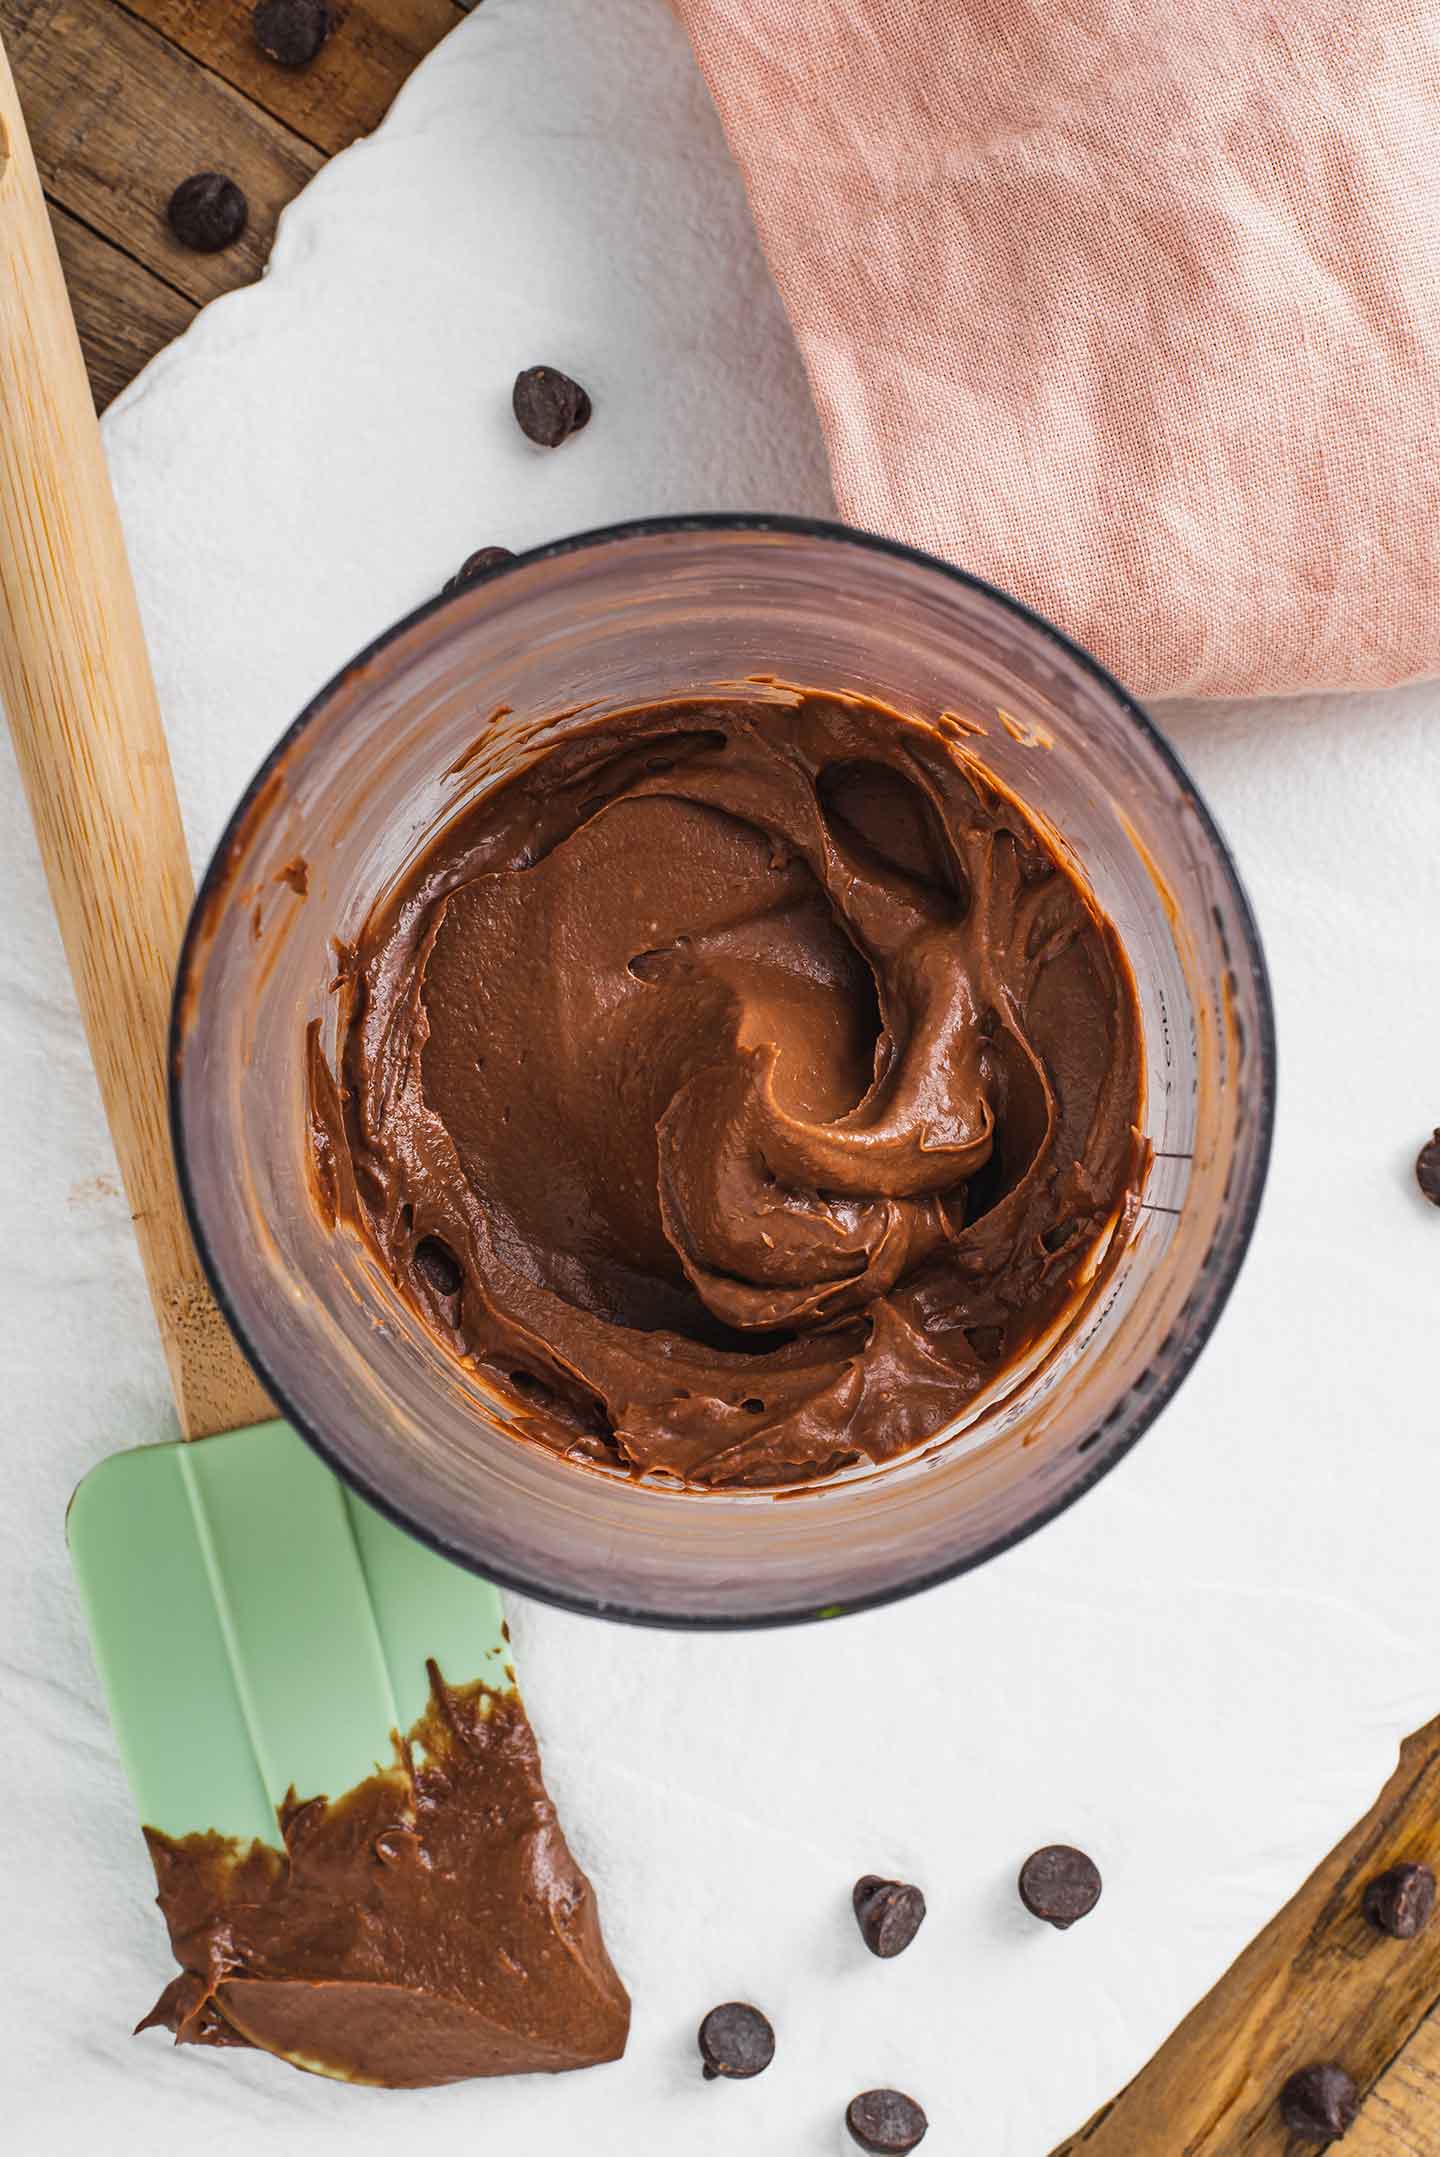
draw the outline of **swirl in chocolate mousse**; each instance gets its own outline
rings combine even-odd
[[[1133,975],[1119,939],[1058,842],[981,764],[956,727],[926,724],[864,699],[756,689],[755,695],[654,704],[577,729],[455,818],[371,918],[343,970],[338,1085],[312,1043],[312,1111],[318,1181],[331,1211],[351,1213],[434,1332],[522,1408],[525,1436],[587,1461],[709,1488],[785,1486],[894,1457],[935,1434],[1064,1316],[1128,1228],[1143,1177],[1141,1030]]]

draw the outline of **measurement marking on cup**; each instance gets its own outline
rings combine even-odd
[[[1146,1201],[1141,1204],[1140,1210],[1147,1210],[1178,1217],[1183,1213],[1181,1208],[1166,1206]]]
[[[1153,1159],[1191,1161],[1194,1157],[1192,1152],[1173,1152],[1161,1150],[1154,1150]]]

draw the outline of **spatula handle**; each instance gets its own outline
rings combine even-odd
[[[235,1428],[273,1414],[209,1294],[188,1233],[173,1172],[167,1117],[166,1048],[170,987],[193,884],[163,728],[91,395],[40,185],[8,63],[0,46],[0,700],[7,714],[166,1353],[182,1430],[189,1438]]]

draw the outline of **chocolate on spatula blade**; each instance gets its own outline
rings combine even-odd
[[[314,2073],[409,2087],[477,2075],[572,2069],[619,2056],[628,2034],[629,2001],[604,1948],[593,1891],[571,1856],[543,1783],[537,1748],[517,1692],[496,1590],[403,1534],[340,1483],[286,1425],[276,1422],[213,1439],[128,1452],[105,1461],[84,1481],[70,1507],[69,1540],[110,1709],[149,1845],[179,1971],[147,2019],[188,2042],[255,2045]]]

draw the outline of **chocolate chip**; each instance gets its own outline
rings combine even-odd
[[[1415,1862],[1401,1862],[1374,1878],[1366,1885],[1363,1901],[1365,1915],[1376,1929],[1396,1939],[1410,1939],[1417,1935],[1429,1921],[1436,1902],[1436,1877],[1429,1867]]]
[[[1314,2143],[1327,2143],[1344,2135],[1358,2114],[1358,2093],[1353,2079],[1342,2067],[1328,2062],[1306,2067],[1288,2080],[1280,2096],[1281,2116],[1287,2128],[1298,2137]]]
[[[852,2099],[846,2110],[846,2124],[852,2138],[861,2148],[877,2157],[892,2157],[892,2153],[905,2153],[915,2149],[927,2133],[928,2120],[923,2108],[910,2097],[894,2089],[883,2088],[866,2091]]]
[[[1433,1204],[1440,1208],[1440,1129],[1436,1129],[1431,1140],[1422,1147],[1416,1161],[1416,1175],[1422,1194]]]
[[[437,1295],[443,1298],[453,1297],[462,1285],[463,1271],[454,1254],[441,1239],[431,1236],[422,1239],[415,1248],[414,1261],[416,1270]]]
[[[502,546],[490,546],[479,549],[468,556],[457,571],[442,586],[442,595],[449,595],[483,578],[503,563],[516,558],[514,551]]]
[[[248,205],[244,193],[234,181],[214,171],[194,174],[176,188],[167,205],[167,220],[177,240],[195,252],[213,253],[231,245],[243,234],[248,218]]]
[[[259,0],[251,15],[252,31],[256,45],[272,61],[289,68],[303,67],[315,59],[333,28],[333,18],[325,0]]]
[[[775,2034],[767,2017],[752,2005],[732,2001],[713,2008],[699,2025],[698,2040],[705,2078],[748,2079],[764,2071],[774,2058]]]
[[[1026,1859],[1019,1876],[1019,1895],[1030,1913],[1063,1931],[1091,1912],[1100,1898],[1102,1884],[1099,1870],[1085,1853],[1071,1846],[1055,1845],[1040,1848]]]
[[[867,1874],[856,1881],[852,1894],[853,1907],[862,1938],[872,1954],[881,1959],[889,1959],[901,1953],[913,1940],[926,1914],[925,1896],[917,1886]]]
[[[592,415],[591,401],[585,389],[564,373],[546,366],[534,366],[516,376],[512,398],[516,420],[526,437],[540,446],[553,448],[584,427]]]

